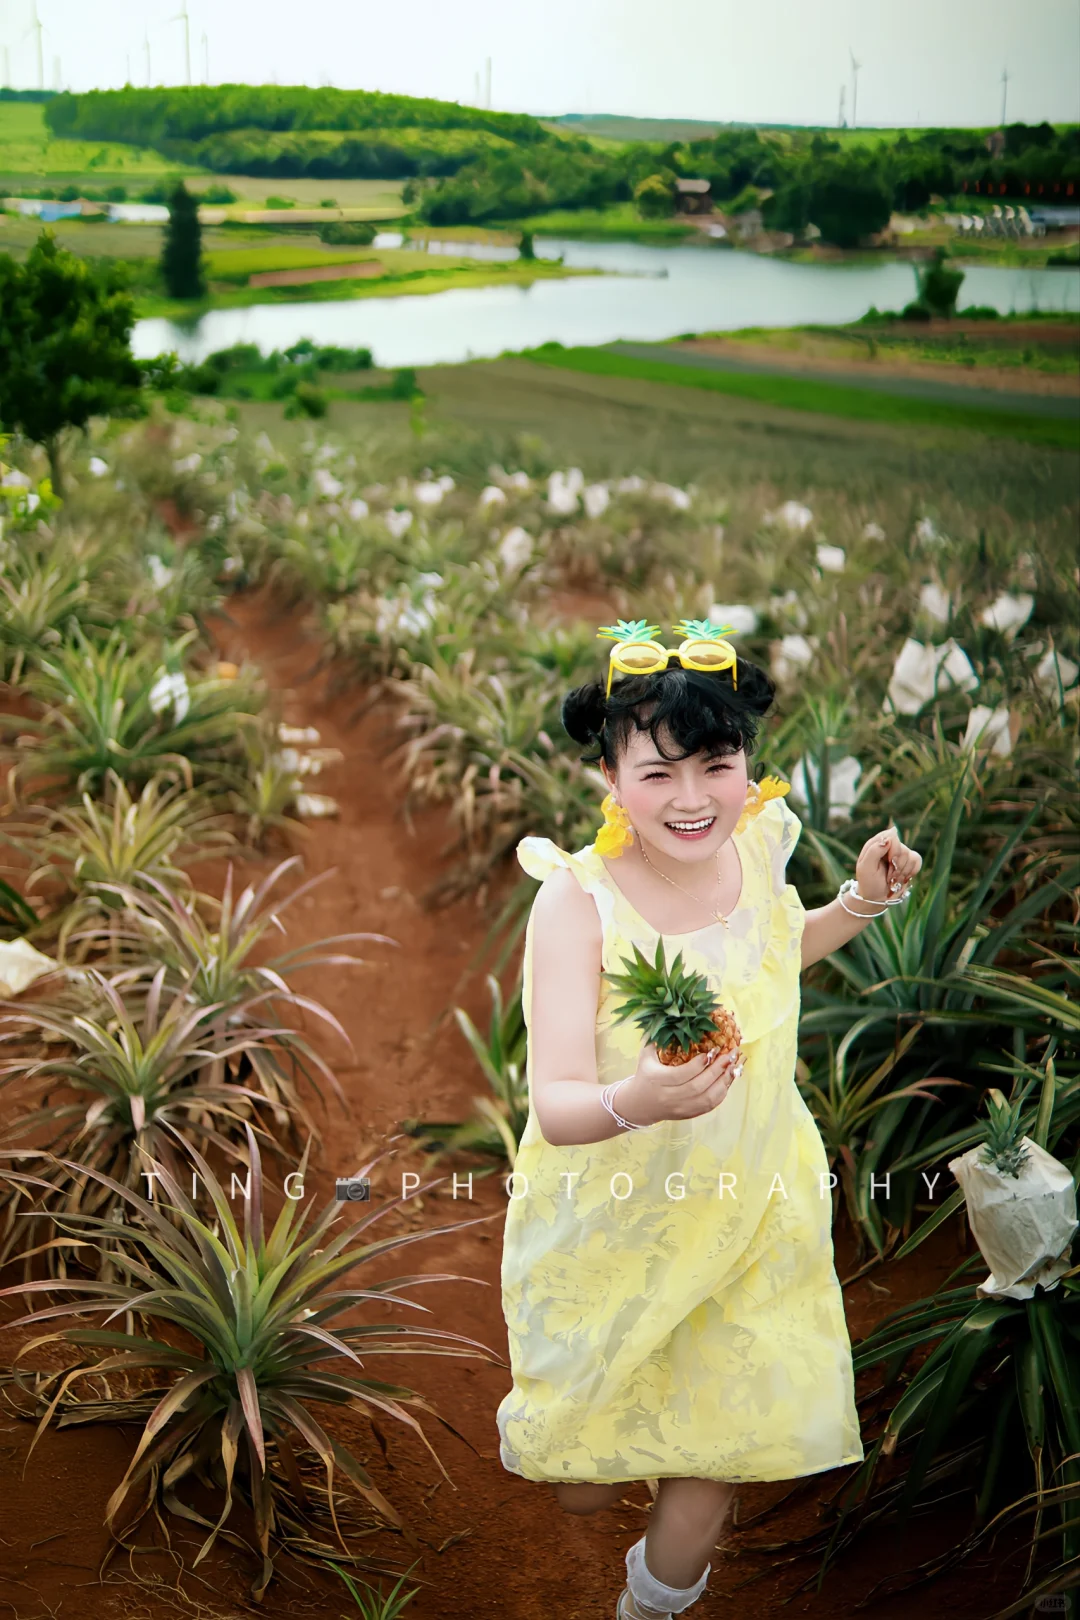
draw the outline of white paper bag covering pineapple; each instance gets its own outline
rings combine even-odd
[[[1037,1285],[1051,1289],[1070,1267],[1069,1249],[1078,1226],[1076,1190],[1070,1170],[1031,1139],[1018,1133],[1019,1107],[1010,1108],[1001,1093],[992,1091],[988,1098],[990,1124],[987,1139],[947,1165],[963,1188],[971,1231],[992,1274],[976,1289],[980,1297],[1032,1298]]]

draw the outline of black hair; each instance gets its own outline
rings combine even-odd
[[[702,751],[712,757],[753,750],[760,721],[771,705],[776,687],[765,670],[740,657],[737,666],[738,686],[733,685],[731,672],[699,672],[676,665],[650,674],[617,677],[609,697],[601,683],[590,683],[570,691],[563,700],[561,715],[563,727],[573,741],[595,751],[583,757],[592,764],[602,759],[613,770],[619,752],[625,747],[632,728],[649,733],[662,759],[683,759]],[[660,735],[666,735],[681,751],[677,754],[664,753]]]

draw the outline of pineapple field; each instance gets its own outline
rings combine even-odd
[[[606,1614],[613,1528],[640,1535],[650,1502],[632,1487],[610,1515],[574,1522],[576,1594],[565,1598],[568,1529],[553,1500],[500,1468],[493,1413],[510,1380],[497,1292],[505,1186],[530,1109],[519,979],[524,925],[536,886],[511,858],[529,833],[575,850],[596,836],[605,784],[559,730],[561,695],[605,667],[597,628],[618,618],[731,624],[737,650],[770,668],[780,690],[754,763],[786,782],[804,828],[789,870],[808,908],[831,899],[867,833],[892,822],[926,861],[910,901],[804,977],[798,1085],[826,1146],[866,1453],[861,1466],[783,1486],[743,1486],[701,1613],[925,1614],[1008,1620],[1080,1582],[1080,1267],[1068,1250],[1080,1159],[1078,726],[1080,715],[1074,456],[1042,447],[920,449],[901,433],[859,442],[840,424],[831,447],[778,449],[787,427],[754,406],[752,456],[710,416],[669,443],[630,432],[645,396],[598,404],[595,380],[525,383],[525,363],[460,369],[457,425],[428,421],[416,401],[401,432],[372,414],[283,424],[279,408],[157,399],[144,420],[98,420],[66,445],[64,500],[53,494],[44,451],[21,439],[0,446],[0,666],[5,789],[0,880],[0,1596],[15,1612],[207,1617],[274,1612],[431,1619]],[[739,1033],[682,961],[638,958],[615,977],[622,1013],[672,1061]],[[478,381],[516,391],[499,432],[476,418]],[[1023,1204],[1046,1250],[1025,1262],[1008,1209]],[[556,385],[561,422],[543,437],[533,413]],[[587,416],[596,432],[576,459],[562,445]]]

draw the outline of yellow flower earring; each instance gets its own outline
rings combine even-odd
[[[595,848],[598,854],[610,858],[618,858],[633,843],[633,834],[627,810],[609,793],[603,801],[602,807],[604,822],[595,839]]]
[[[766,776],[759,782],[752,781],[748,782],[745,807],[733,831],[740,834],[750,821],[764,809],[765,804],[774,799],[785,797],[790,790],[790,784],[775,776]]]

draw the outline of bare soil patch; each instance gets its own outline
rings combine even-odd
[[[252,274],[247,281],[250,287],[298,285],[327,281],[378,278],[385,274],[385,266],[379,260],[367,260],[355,262],[299,269],[260,272]]]

